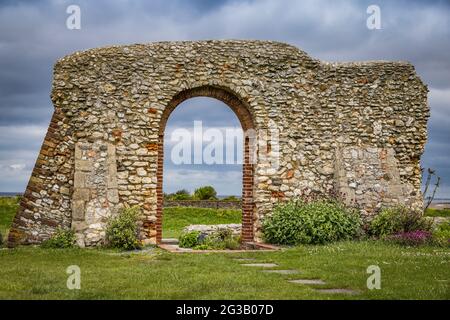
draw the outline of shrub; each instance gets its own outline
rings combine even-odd
[[[405,207],[399,206],[400,207],[387,208],[383,209],[371,222],[369,228],[369,234],[373,236],[382,238],[390,235],[403,233],[407,233],[420,230],[425,231],[431,231],[431,223],[427,218],[423,217],[422,213],[417,211],[413,211]]]
[[[223,230],[218,230],[205,237],[201,242],[201,244],[193,248],[196,249],[203,250],[208,249],[219,250],[230,249],[232,250],[240,248],[240,236],[233,236],[232,231],[228,229],[221,229]]]
[[[234,196],[228,196],[224,198],[223,197],[222,201],[240,201],[240,199],[238,197]]]
[[[192,197],[189,192],[185,189],[182,189],[172,194],[166,195],[166,198],[169,200],[188,200],[192,199]]]
[[[192,231],[190,232],[186,232],[182,234],[179,238],[179,247],[186,248],[192,248],[200,244],[200,240],[199,240],[201,232],[197,231]]]
[[[239,249],[241,246],[241,237],[239,236],[231,236],[231,237],[224,240],[225,246],[226,249],[235,250]]]
[[[211,186],[204,186],[199,188],[194,191],[194,198],[200,200],[217,200],[217,193],[215,189]]]
[[[66,230],[59,228],[58,228],[54,234],[47,240],[42,243],[40,247],[47,248],[71,248],[75,246],[76,239],[75,234],[73,230]]]
[[[226,229],[224,230],[219,230],[215,232],[208,235],[203,234],[199,231],[193,231],[184,233],[180,236],[179,241],[179,246],[183,248],[190,248],[198,250],[209,250],[238,249],[240,246],[240,237],[236,236],[233,236],[231,230]]]
[[[421,245],[430,244],[432,240],[432,236],[431,232],[427,231],[419,230],[414,231],[404,232],[403,232],[389,236],[385,239],[391,242],[393,242],[402,245],[413,246],[417,246]]]
[[[107,246],[114,248],[117,248],[125,250],[129,250],[136,249],[142,247],[138,239],[138,228],[137,224],[141,212],[139,207],[135,206],[136,207],[126,208],[122,209],[118,216],[114,217],[109,220],[106,232],[106,236]]]
[[[432,234],[433,238],[433,243],[440,246],[450,246],[450,223],[442,223],[434,230]]]
[[[0,248],[3,244],[3,236],[0,230]]]
[[[319,200],[308,203],[300,200],[291,200],[275,207],[272,215],[266,218],[263,222],[262,229],[265,240],[270,243],[290,245],[305,244],[322,244],[334,241],[351,239],[358,235],[362,223],[359,213],[355,210],[347,208],[341,203],[335,200]]]

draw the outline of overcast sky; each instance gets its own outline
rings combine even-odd
[[[422,166],[435,168],[444,181],[438,193],[438,197],[450,197],[450,61],[450,1],[341,1],[329,0],[292,1],[272,0],[244,1],[188,1],[184,0],[126,1],[12,1],[0,1],[0,191],[23,191],[26,185],[48,125],[53,108],[49,97],[53,64],[59,58],[75,51],[107,45],[140,43],[167,40],[232,39],[261,39],[283,41],[299,47],[313,57],[329,61],[377,60],[406,60],[412,62],[430,90],[429,97],[431,116],[429,124],[429,139],[422,161]],[[220,194],[240,194],[240,166],[177,166],[165,163],[165,189],[170,192],[185,186],[191,190],[199,185],[208,183],[214,185]],[[187,100],[169,120],[169,130],[178,126],[192,126],[192,120],[203,120],[206,126],[227,127],[240,126],[235,116],[224,104],[206,99]],[[81,7],[81,30],[66,29],[67,8],[71,3]],[[370,30],[366,27],[367,7],[374,4],[381,8],[381,30]],[[215,112],[204,112],[214,107]]]

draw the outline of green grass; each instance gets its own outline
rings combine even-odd
[[[425,216],[434,217],[450,217],[450,209],[434,209],[428,208],[425,213]]]
[[[191,253],[175,254],[153,247],[138,253],[120,253],[114,250],[98,249],[47,249],[29,246],[12,249],[0,248],[0,299],[450,299],[450,249],[435,247],[402,247],[382,242],[363,241],[359,242],[344,242],[321,246],[300,246],[276,252],[216,253],[195,254]],[[240,212],[211,212],[207,209],[188,209],[176,208],[165,210],[167,228],[176,235],[186,223],[219,223],[240,222]],[[359,295],[350,296],[342,294],[333,295],[316,292],[313,286],[293,284],[286,281],[297,278],[318,278],[327,282],[319,288],[347,288],[360,291]],[[257,269],[241,266],[233,258],[255,258],[257,262],[275,262],[279,269],[298,269],[300,274],[285,275],[265,273]],[[81,269],[81,290],[69,290],[66,286],[67,279],[66,268],[71,265],[78,265]],[[381,269],[381,290],[367,290],[366,283],[368,275],[366,271],[369,265],[378,265]],[[7,229],[15,211],[15,205],[3,199],[0,206],[2,231]]]
[[[163,238],[178,238],[181,233],[183,228],[189,225],[198,224],[218,224],[241,223],[242,214],[241,210],[223,209],[193,208],[179,207],[173,207],[169,208],[164,208],[163,215]]]
[[[323,246],[301,246],[278,252],[239,253],[177,254],[155,249],[147,253],[121,255],[109,250],[65,249],[43,249],[36,247],[24,247],[11,250],[6,249],[0,250],[0,299],[450,299],[449,281],[450,277],[450,250],[435,247],[405,248],[378,242],[346,242]],[[285,275],[264,273],[257,269],[240,266],[235,257],[254,257],[259,262],[276,262],[280,269],[296,269],[302,271],[297,275]],[[348,288],[361,291],[359,295],[349,296],[341,294],[333,295],[316,292],[312,286],[293,284],[286,280],[298,278],[320,278],[328,283],[321,288]],[[66,268],[71,265],[78,265],[81,269],[81,290],[67,290],[66,285],[67,277]],[[381,290],[368,290],[366,286],[367,276],[366,270],[369,265],[378,265],[381,269]]]
[[[0,197],[0,233],[3,237],[4,241],[6,241],[7,234],[9,230],[11,224],[18,207],[18,198],[14,197]]]

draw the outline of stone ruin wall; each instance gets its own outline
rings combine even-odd
[[[58,227],[75,229],[80,245],[91,246],[101,243],[107,218],[116,214],[122,205],[140,205],[144,213],[141,237],[145,242],[156,243],[157,237],[158,181],[162,175],[158,170],[158,154],[161,148],[160,134],[167,116],[166,109],[176,95],[184,92],[227,99],[234,96],[242,105],[233,109],[244,124],[249,121],[238,114],[242,108],[251,115],[251,127],[260,133],[275,124],[279,131],[280,151],[280,169],[266,168],[260,161],[253,166],[251,199],[253,236],[258,240],[261,218],[270,213],[274,204],[281,200],[316,193],[328,193],[335,189],[348,202],[359,206],[363,215],[369,217],[381,207],[400,203],[417,208],[422,206],[420,160],[427,137],[426,129],[429,110],[427,103],[427,89],[408,62],[327,63],[313,59],[296,48],[282,43],[263,41],[200,41],[196,42],[165,42],[142,45],[118,46],[77,52],[58,61],[54,69],[52,99],[55,110],[34,169],[9,235],[9,245],[37,243],[48,238]]]

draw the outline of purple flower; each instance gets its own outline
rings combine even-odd
[[[397,243],[405,245],[409,245],[413,246],[422,245],[427,243],[431,240],[432,236],[431,232],[422,230],[416,230],[418,231],[404,232],[403,232],[390,236],[389,239],[390,240]]]

